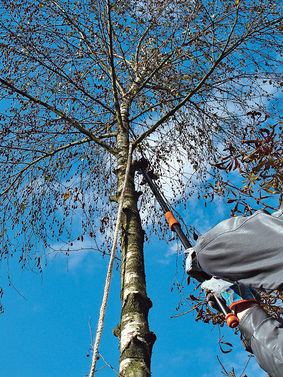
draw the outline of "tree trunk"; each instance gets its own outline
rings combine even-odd
[[[147,377],[151,376],[150,367],[152,348],[156,337],[154,333],[150,332],[148,322],[148,311],[152,305],[151,300],[147,297],[146,288],[144,264],[143,244],[144,240],[144,232],[141,225],[141,221],[137,207],[138,196],[134,187],[134,169],[131,167],[131,172],[128,180],[123,208],[123,213],[121,222],[122,242],[121,275],[121,302],[122,306],[121,315],[121,322],[113,332],[120,339],[120,374],[124,377]],[[129,144],[127,121],[127,110],[121,112],[123,121],[123,128],[117,137],[118,153],[118,168],[117,172],[118,190],[118,198],[121,191],[125,176],[125,170],[127,159]]]

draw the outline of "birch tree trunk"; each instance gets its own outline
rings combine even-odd
[[[155,334],[149,330],[148,319],[148,312],[152,304],[151,300],[147,297],[144,264],[143,244],[144,242],[144,232],[141,225],[141,220],[137,206],[138,196],[134,186],[134,170],[132,166],[126,190],[121,225],[122,242],[121,275],[121,322],[113,332],[120,339],[120,374],[124,377],[147,377],[151,375],[150,368],[150,364],[152,348],[156,338]],[[117,137],[118,155],[118,167],[117,171],[118,195],[119,196],[123,185],[129,147],[128,122],[127,104],[123,104],[121,108],[122,125],[119,133]]]

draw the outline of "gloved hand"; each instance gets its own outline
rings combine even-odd
[[[205,291],[209,305],[214,308],[218,310],[218,305],[213,299],[213,295],[225,301],[226,305],[232,310],[236,312],[237,306],[244,303],[257,303],[259,298],[259,294],[255,290],[244,285],[239,283],[233,283],[220,279],[214,277],[209,280],[203,282],[201,286]]]
[[[188,275],[188,284],[189,282],[189,278],[191,277],[195,279],[200,282],[203,282],[212,277],[208,274],[203,271],[202,270],[198,264],[196,260],[196,256],[195,252],[193,248],[190,248],[184,251],[184,252],[187,257],[186,258],[186,271]]]

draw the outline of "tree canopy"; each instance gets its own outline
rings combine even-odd
[[[244,146],[254,146],[253,151],[243,149],[243,163],[254,161],[255,165],[245,178],[249,181],[241,194],[252,194],[251,183],[264,177],[263,187],[278,194],[282,183],[276,164],[282,147],[279,142],[271,159],[257,137],[263,138],[267,144],[279,139],[275,126],[278,121],[276,92],[279,87],[279,36],[281,22],[279,2],[270,0],[258,1],[196,1],[170,0],[166,1],[48,0],[28,2],[21,0],[1,0],[0,5],[0,79],[1,121],[0,142],[1,186],[0,201],[2,217],[1,228],[1,260],[8,260],[15,252],[22,267],[41,268],[44,255],[57,250],[69,252],[75,240],[91,240],[91,246],[104,254],[109,253],[117,201],[121,192],[130,141],[137,160],[143,154],[148,158],[160,178],[158,182],[166,192],[169,186],[173,197],[184,201],[195,192],[208,197],[208,187],[221,194],[220,185],[224,187],[222,171],[240,167],[238,152]],[[134,167],[133,163],[126,201],[127,210],[123,219],[122,256],[127,254],[132,216],[137,216],[134,229],[140,233],[138,212],[152,214],[143,219],[144,228],[154,219],[155,204],[149,196],[142,196],[137,208],[139,187],[134,188]],[[247,113],[254,117],[260,114],[271,122],[265,129],[250,130]],[[137,251],[142,263],[131,267],[143,271],[142,236],[137,236]],[[212,182],[210,162],[216,169],[216,187]],[[246,138],[248,132],[258,132],[255,141]],[[146,297],[145,288],[135,287],[133,292],[140,291]],[[223,149],[228,145],[229,155],[222,157]],[[122,262],[122,277],[126,269]]]

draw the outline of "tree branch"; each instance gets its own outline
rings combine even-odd
[[[29,169],[32,166],[36,164],[42,160],[46,158],[51,157],[57,153],[67,149],[73,146],[83,144],[87,142],[89,142],[92,140],[89,138],[85,138],[80,140],[69,143],[56,149],[41,156],[29,163],[22,169],[17,173],[15,178],[14,179],[10,184],[4,191],[0,192],[0,197],[5,194],[13,187],[17,180],[21,177],[23,173]]]
[[[60,116],[64,120],[79,131],[87,136],[98,145],[109,152],[114,155],[116,154],[115,150],[111,148],[108,144],[104,143],[100,138],[96,137],[88,130],[84,127],[80,125],[77,121],[72,119],[66,115],[63,111],[59,110],[55,107],[31,95],[25,91],[20,89],[16,87],[10,82],[0,77],[0,82],[6,87],[35,103],[36,103]]]
[[[111,76],[111,70],[107,66],[97,55],[90,44],[86,35],[79,27],[68,15],[64,9],[54,0],[52,0],[53,4],[58,8],[65,17],[68,22],[77,30],[85,44],[88,50],[91,54],[97,61],[102,68],[106,72]],[[123,93],[124,91],[122,87],[118,81],[116,79],[116,83],[119,88],[119,90]]]
[[[110,2],[111,1],[107,0],[107,19],[108,25],[109,55],[111,71],[111,78],[113,94],[117,117],[119,121],[121,127],[123,127],[123,124],[119,102],[117,90],[116,83],[117,82],[116,77],[114,61],[113,50],[113,41],[112,37],[113,33],[112,29],[111,16]],[[123,94],[125,94],[124,92],[123,90]]]
[[[204,34],[211,26],[212,25],[208,25],[201,33],[199,33],[194,37],[192,38],[187,42],[183,44],[174,51],[173,51],[156,67],[149,75],[141,85],[137,88],[135,88],[135,95],[139,92],[145,87],[146,87],[151,78],[154,77],[157,72],[171,59],[173,55],[177,53],[179,50],[182,51],[182,49],[198,39],[200,36],[200,34]]]
[[[218,59],[215,63],[209,70],[201,80],[189,94],[180,102],[172,109],[168,112],[153,125],[145,132],[142,134],[134,141],[133,146],[135,147],[151,134],[162,124],[178,111],[197,91],[201,88],[207,79],[213,72],[216,67],[220,61]]]
[[[147,137],[151,134],[162,124],[178,111],[195,93],[199,91],[204,84],[214,71],[220,62],[231,52],[240,44],[241,44],[246,37],[250,35],[248,32],[239,40],[236,42],[227,50],[228,45],[235,28],[238,18],[238,8],[237,8],[235,20],[225,44],[224,48],[217,59],[208,71],[199,82],[192,91],[187,94],[182,101],[180,101],[177,105],[161,118],[145,132],[136,139],[133,144],[134,148],[140,143]],[[145,82],[143,86],[147,83]]]
[[[137,73],[138,67],[139,54],[141,46],[141,45],[148,32],[150,29],[151,25],[148,25],[148,27],[146,29],[138,42],[136,49],[135,56],[135,70]]]
[[[26,44],[26,42],[24,42],[25,46],[23,47],[27,48],[27,46],[32,49],[39,55],[41,55],[40,54],[52,64],[53,64],[55,68],[51,67],[39,58],[38,58],[33,55],[30,57],[31,61],[35,61],[48,70],[52,72],[71,83],[74,87],[80,91],[87,97],[101,106],[113,114],[114,114],[114,112],[110,107],[106,105],[98,99],[94,97],[86,91],[73,80],[72,80],[70,76],[66,75],[66,73],[47,55],[43,52],[39,51],[34,45],[30,44]],[[8,50],[10,50],[17,54],[21,56],[25,56],[26,59],[28,57],[27,56],[9,45],[4,45],[6,44],[1,43],[1,46],[5,47]],[[18,39],[18,36],[15,35],[15,33],[12,33],[15,38]]]

